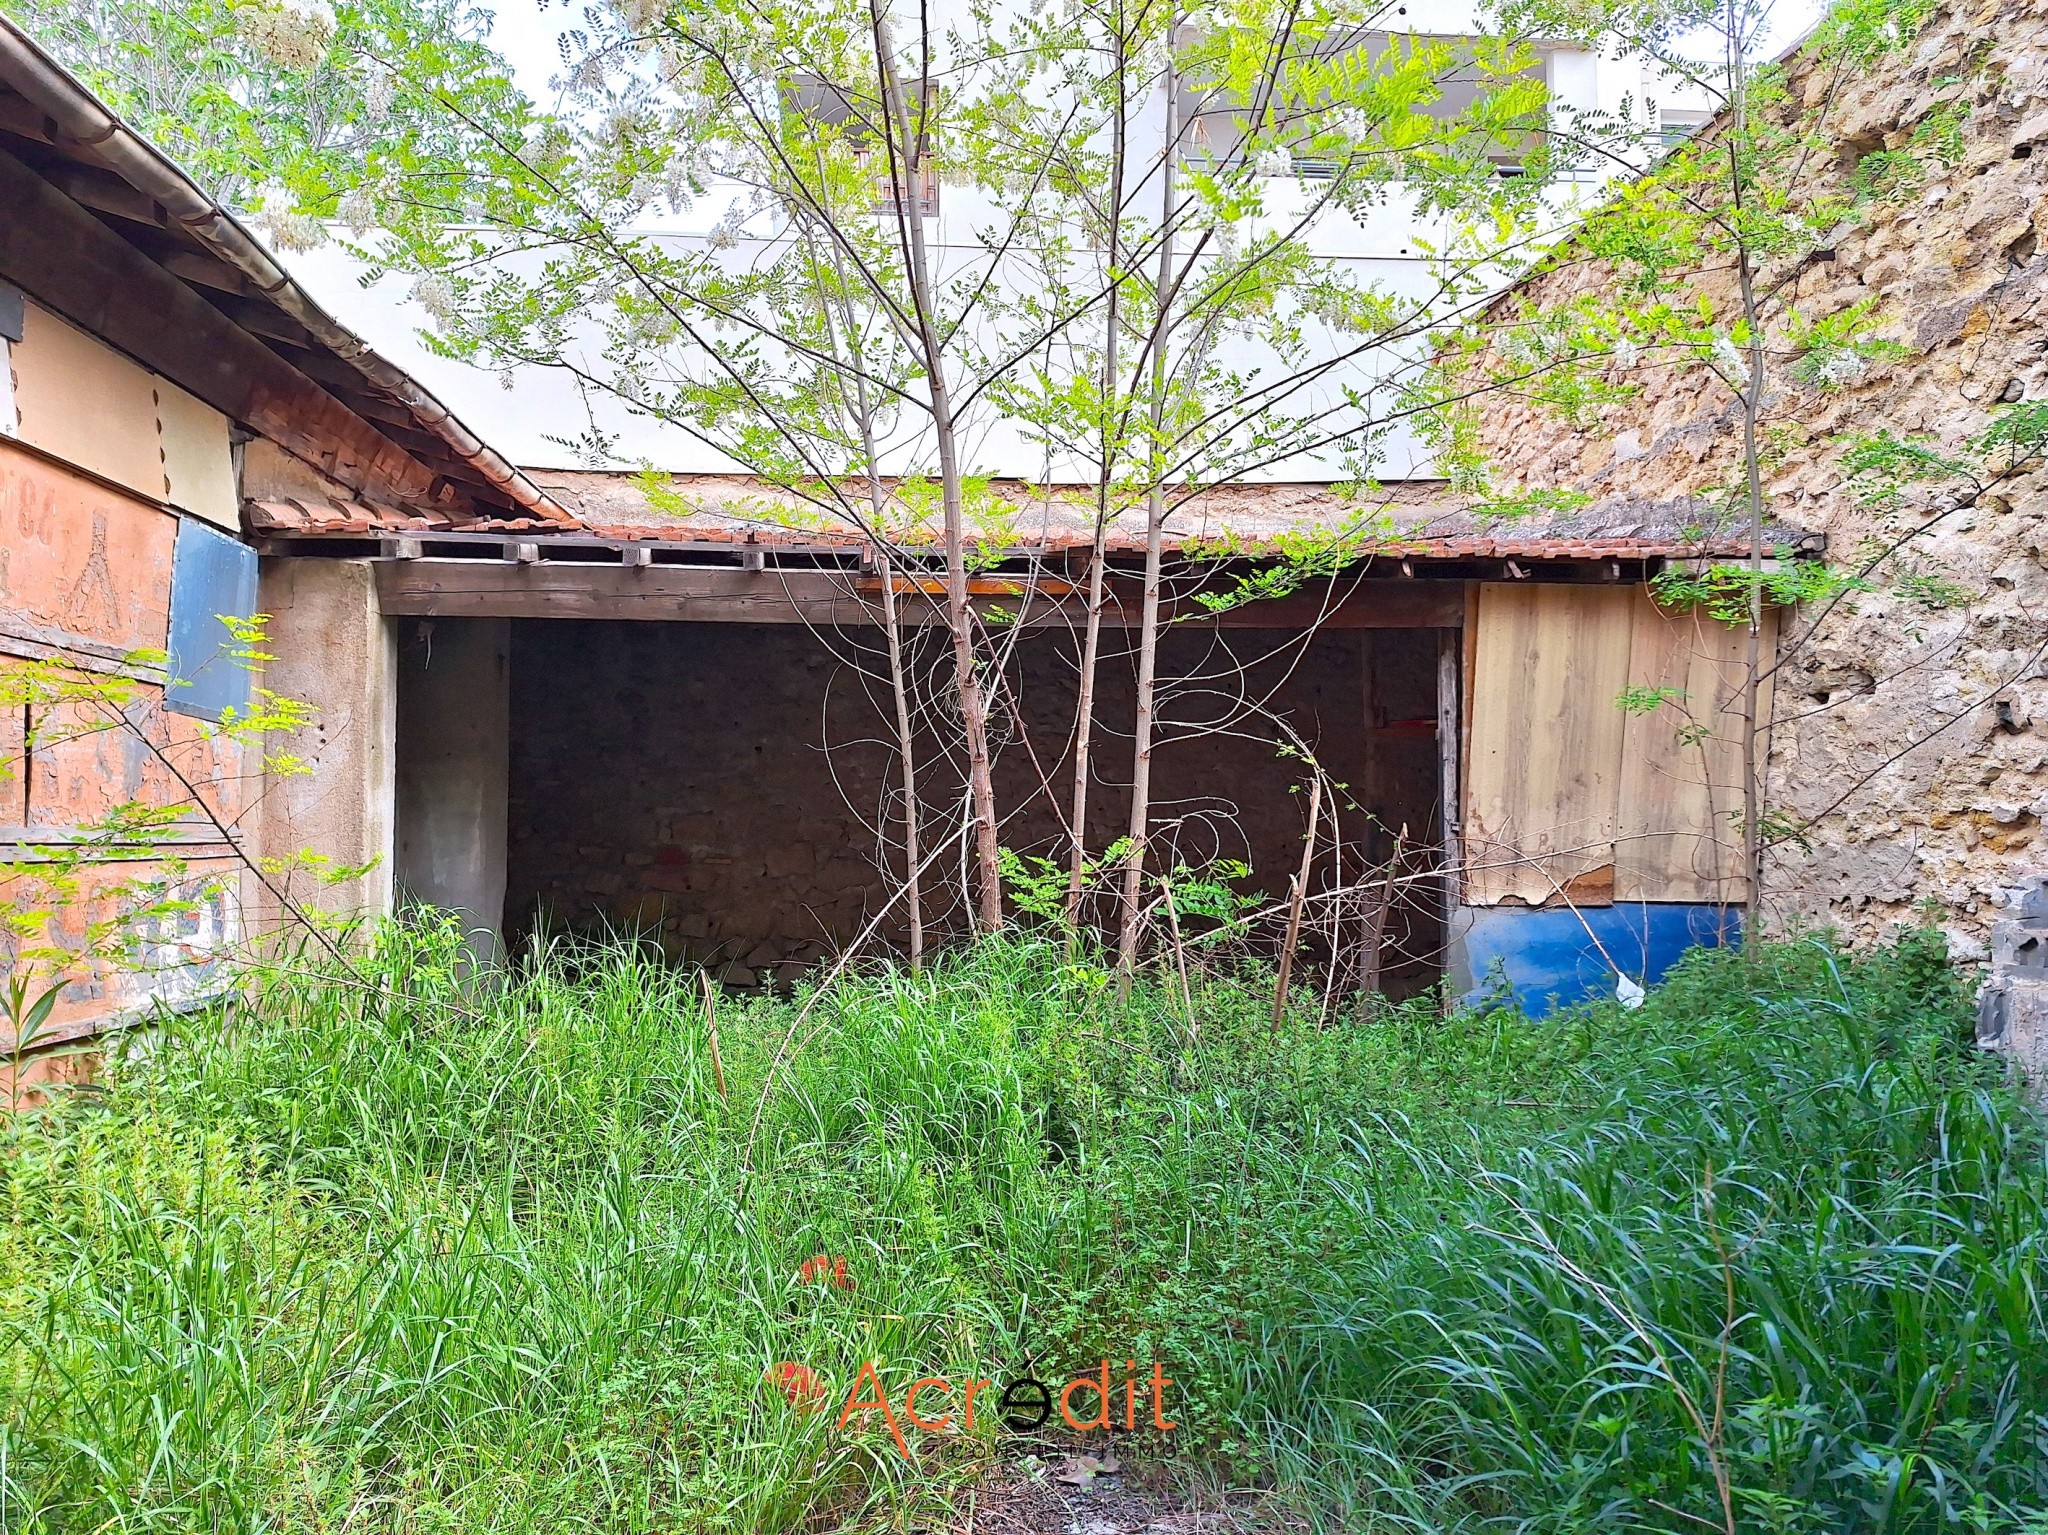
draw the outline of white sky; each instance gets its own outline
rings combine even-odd
[[[580,0],[501,0],[490,8],[495,18],[490,41],[512,66],[518,84],[534,101],[545,104],[554,98],[549,80],[561,70],[558,40],[563,33],[576,27],[582,19]],[[1769,19],[1768,45],[1773,53],[1791,45],[1815,23],[1825,7],[1825,0],[1774,0]],[[1407,22],[1420,30],[1460,30],[1470,23],[1470,0],[1409,0],[1404,9]],[[1449,13],[1441,21],[1432,21],[1434,13]]]

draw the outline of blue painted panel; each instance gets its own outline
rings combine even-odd
[[[1467,908],[1460,914],[1462,963],[1453,966],[1458,982],[1468,988],[1464,1000],[1474,1004],[1498,995],[1503,980],[1519,1006],[1532,1017],[1543,1017],[1558,1007],[1616,994],[1617,967],[1641,985],[1654,985],[1689,947],[1733,945],[1741,939],[1741,911],[1710,904],[1631,903],[1602,907],[1532,909],[1520,907]]]
[[[175,712],[217,722],[226,707],[246,708],[250,698],[251,680],[249,670],[229,653],[236,647],[220,615],[248,618],[255,614],[257,599],[257,555],[237,539],[195,518],[180,517],[174,552],[168,648],[171,684],[166,693],[167,708]]]

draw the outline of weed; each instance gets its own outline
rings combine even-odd
[[[1123,1447],[1278,1486],[1326,1529],[2010,1529],[2047,1499],[2048,1182],[2037,1124],[1967,1042],[1965,995],[1933,934],[1854,960],[1817,941],[1691,958],[1634,1013],[1599,1005],[1543,1020],[1387,1006],[1323,1031],[1305,1014],[1270,1029],[1271,977],[1257,970],[1118,989],[1060,935],[992,941],[914,973],[878,967],[818,997],[763,1109],[751,1174],[740,1161],[762,1085],[804,998],[719,1001],[723,1094],[697,983],[625,947],[552,947],[488,992],[459,990],[453,927],[381,928],[361,972],[254,977],[246,995],[110,1063],[102,1083],[16,1115],[0,1133],[0,1528],[36,1535],[89,1530],[785,1530],[936,1523],[952,1490],[988,1464],[996,1430],[907,1438],[908,1461],[874,1413],[837,1428],[838,1404],[868,1361],[895,1396],[914,1378],[1094,1371],[1100,1359],[1164,1362],[1179,1430]]]

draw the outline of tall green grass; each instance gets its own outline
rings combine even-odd
[[[0,1529],[50,1535],[91,1530],[786,1530],[930,1523],[1000,1448],[986,1411],[976,1435],[915,1435],[906,1463],[877,1414],[838,1430],[836,1407],[866,1359],[897,1391],[918,1375],[1065,1378],[1106,1358],[1165,1362],[1178,1431],[1136,1448],[1213,1476],[1268,1485],[1327,1529],[1720,1530],[2017,1529],[2048,1501],[2048,1175],[2038,1123],[1966,1041],[1963,995],[1929,938],[1854,962],[1817,942],[1694,958],[1637,1013],[1595,1007],[1546,1022],[1398,1008],[1319,1031],[1308,1016],[1272,1037],[1264,977],[1198,979],[1191,1022],[1177,990],[1118,992],[1101,971],[1027,938],[990,943],[917,976],[891,970],[844,981],[827,996],[719,1004],[723,1097],[693,981],[624,947],[556,949],[487,996],[461,990],[451,930],[384,928],[364,975],[274,977],[113,1064],[104,1083],[5,1126],[0,1248]],[[762,1376],[781,1360],[816,1369],[834,1410],[800,1414]],[[797,1266],[817,1252],[845,1256],[853,1289],[799,1283]]]

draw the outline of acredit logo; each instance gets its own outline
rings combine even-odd
[[[1168,1433],[1180,1426],[1166,1417],[1166,1391],[1174,1382],[1155,1361],[1148,1377],[1138,1375],[1136,1360],[1124,1360],[1123,1381],[1113,1383],[1111,1362],[1102,1359],[1096,1372],[1071,1379],[1054,1395],[1048,1384],[1028,1375],[1009,1380],[995,1397],[1001,1423],[1015,1432],[1033,1432],[1050,1422],[1055,1404],[1062,1422],[1077,1432],[1107,1431],[1119,1415],[1124,1430],[1138,1429],[1141,1403],[1150,1410],[1148,1427]],[[958,1383],[944,1376],[926,1376],[909,1383],[898,1406],[891,1398],[874,1362],[863,1362],[838,1415],[838,1428],[845,1429],[856,1413],[881,1413],[900,1453],[907,1461],[910,1456],[904,1425],[929,1433],[954,1433],[956,1420],[964,1432],[973,1432],[984,1395],[996,1386],[992,1378],[973,1378]]]
[[[993,1393],[1000,1422],[1015,1433],[1031,1433],[1047,1425],[1056,1409],[1064,1425],[1077,1432],[1108,1431],[1115,1427],[1120,1384],[1122,1429],[1138,1430],[1141,1403],[1150,1410],[1148,1428],[1170,1433],[1180,1426],[1167,1418],[1167,1389],[1175,1384],[1159,1362],[1151,1362],[1149,1376],[1140,1376],[1135,1359],[1123,1360],[1122,1382],[1114,1381],[1111,1361],[1102,1359],[1095,1372],[1072,1378],[1055,1394],[1047,1384],[1028,1374],[1009,1379],[997,1393],[994,1379],[978,1377],[957,1382],[946,1376],[924,1376],[907,1385],[899,1405],[893,1401],[874,1361],[863,1362],[838,1415],[837,1426],[843,1431],[856,1414],[881,1413],[901,1455],[911,1458],[904,1425],[929,1433],[973,1432],[987,1393]],[[823,1380],[809,1365],[783,1360],[769,1367],[764,1378],[797,1413],[810,1414],[823,1409],[827,1395]],[[819,1252],[797,1266],[796,1283],[845,1292],[855,1289],[843,1256]]]

